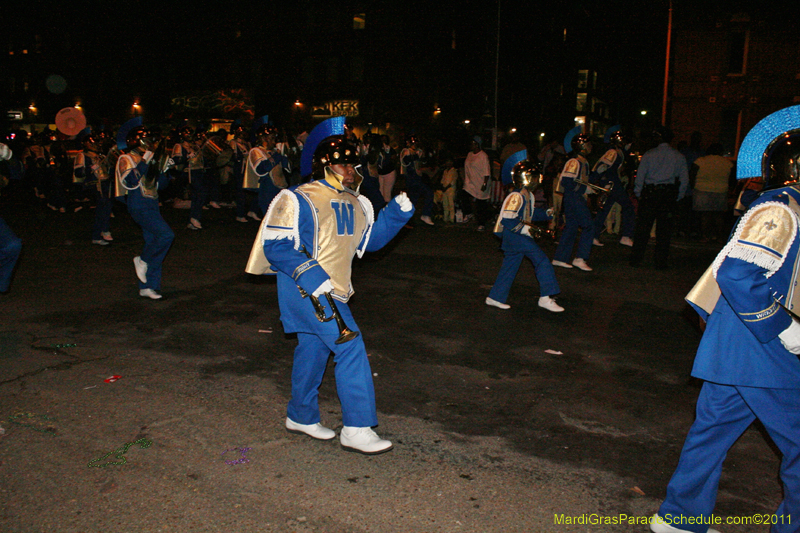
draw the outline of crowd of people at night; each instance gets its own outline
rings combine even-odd
[[[133,261],[141,298],[161,299],[161,266],[176,235],[159,211],[166,206],[187,209],[186,231],[203,231],[203,210],[232,208],[231,217],[240,223],[261,222],[245,271],[252,274],[277,274],[278,301],[285,332],[298,334],[285,429],[320,440],[334,440],[336,432],[322,425],[317,396],[329,356],[333,353],[343,426],[339,436],[343,449],[369,455],[388,452],[394,445],[374,432],[378,423],[372,377],[363,340],[350,310],[352,258],[383,248],[404,226],[422,232],[428,226],[460,224],[483,233],[489,226],[502,243],[503,263],[485,304],[507,312],[512,283],[525,257],[533,263],[540,289],[539,307],[554,314],[566,311],[554,298],[561,292],[554,267],[591,272],[590,258],[593,247],[617,245],[630,248],[629,265],[643,266],[649,239],[655,235],[654,268],[668,269],[671,237],[676,230],[686,238],[718,245],[723,250],[686,299],[708,324],[691,374],[704,381],[694,421],[663,504],[649,525],[653,533],[713,532],[705,518],[712,516],[723,461],[729,448],[755,419],[759,419],[785,458],[781,471],[786,495],[776,514],[797,520],[773,525],[773,531],[796,531],[800,509],[800,448],[796,431],[800,424],[800,321],[794,316],[800,247],[799,142],[800,105],[769,116],[745,138],[735,165],[718,142],[704,148],[698,132],[676,149],[670,129],[657,125],[638,147],[621,127],[608,128],[601,143],[577,127],[563,139],[529,150],[516,134],[504,140],[500,151],[488,150],[481,135],[472,136],[467,147],[454,147],[445,140],[365,132],[359,137],[341,117],[325,120],[308,133],[290,137],[264,117],[247,126],[234,122],[229,130],[182,125],[167,132],[132,118],[113,135],[87,128],[68,137],[50,129],[31,136],[17,129],[0,146],[3,181],[18,180],[43,207],[65,215],[94,205],[95,218],[85,237],[99,247],[113,242],[111,218],[116,204],[123,204],[144,235],[144,249]],[[0,291],[7,291],[22,243],[0,218]],[[552,261],[538,244],[557,244]]]

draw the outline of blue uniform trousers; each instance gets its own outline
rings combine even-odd
[[[420,176],[412,173],[406,173],[406,185],[408,197],[415,206],[421,197],[423,204],[421,212],[421,216],[431,216],[433,211],[434,199],[434,195],[432,189],[424,182]]]
[[[595,238],[599,238],[603,231],[606,219],[614,204],[618,203],[621,207],[622,222],[620,230],[623,237],[633,238],[635,219],[635,209],[627,192],[620,183],[621,190],[617,189],[616,183],[614,189],[609,194],[603,207],[596,215],[594,221],[595,228],[594,233]]]
[[[361,427],[372,427],[378,424],[374,389],[371,370],[362,336],[338,345],[334,343],[338,335],[297,332],[299,343],[295,351],[292,372],[292,397],[288,405],[287,414],[293,421],[303,424],[314,424],[320,422],[320,416],[318,402],[318,390],[322,380],[330,353],[334,354],[334,369],[337,391],[342,409],[342,418],[344,426]],[[356,328],[354,323],[348,322],[349,328]],[[344,304],[337,302],[337,306],[341,308]]]
[[[96,208],[92,231],[92,240],[102,240],[102,232],[110,232],[110,220],[114,201],[109,196],[109,187],[110,189],[109,179],[101,183],[102,191],[97,191],[96,202]]]
[[[266,175],[260,179],[258,193],[258,205],[262,216],[265,216],[273,199],[283,190],[275,185],[269,175]]]
[[[157,199],[141,198],[128,198],[128,211],[135,222],[142,228],[145,245],[140,257],[148,266],[146,274],[147,282],[143,283],[139,281],[139,289],[149,288],[157,291],[161,290],[162,263],[174,239],[174,232],[164,220],[160,213]]]
[[[575,257],[587,260],[590,254],[594,237],[593,222],[591,214],[583,196],[572,192],[564,192],[563,204],[565,217],[565,226],[554,255],[554,260],[566,263],[570,262],[572,251],[579,228],[582,230]]]
[[[504,259],[494,284],[489,294],[490,298],[502,303],[506,302],[512,285],[524,257],[528,257],[534,265],[535,272],[540,288],[540,296],[551,296],[560,292],[553,267],[545,253],[536,246],[527,251],[504,251]]]
[[[784,500],[775,512],[779,520],[771,528],[771,533],[788,533],[800,530],[800,389],[775,389],[722,385],[705,382],[698,398],[695,421],[687,436],[677,468],[667,488],[667,496],[659,510],[659,515],[672,523],[677,528],[698,533],[705,533],[709,526],[674,521],[684,517],[710,516],[714,508],[723,462],[729,449],[757,417],[761,421],[773,441],[783,454],[780,475],[784,485]]]
[[[191,169],[190,199],[191,201],[190,212],[190,218],[200,221],[202,216],[202,209],[208,199],[209,189],[204,169]]]
[[[0,292],[5,292],[9,290],[12,274],[20,254],[22,246],[22,241],[15,235],[11,229],[1,217],[0,220]]]

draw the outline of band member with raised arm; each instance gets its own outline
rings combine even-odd
[[[251,149],[248,155],[245,169],[244,182],[245,189],[258,191],[258,204],[262,215],[266,213],[272,200],[284,189],[288,186],[286,175],[291,173],[290,162],[276,150],[278,130],[268,122],[268,117],[264,115],[254,126],[255,145]]]
[[[156,132],[143,128],[140,116],[123,124],[117,134],[117,144],[122,153],[117,161],[115,179],[115,198],[124,202],[133,220],[142,228],[145,245],[141,255],[133,258],[136,275],[139,281],[139,296],[152,299],[160,299],[162,263],[174,239],[174,233],[161,216],[158,199],[158,188],[162,188],[169,179],[165,171],[166,166],[159,168],[164,158],[163,149],[159,149],[159,136]]]
[[[318,403],[318,391],[331,351],[334,357],[336,386],[342,410],[343,428],[340,434],[340,444],[345,450],[368,454],[378,454],[391,450],[392,442],[380,438],[372,429],[378,423],[372,375],[364,343],[347,303],[354,292],[351,282],[351,266],[353,256],[380,249],[392,239],[413,214],[413,206],[405,194],[398,195],[374,217],[371,202],[358,193],[361,178],[357,148],[345,139],[344,116],[323,121],[309,134],[301,159],[301,176],[314,173],[316,180],[280,192],[270,206],[253,247],[246,271],[253,274],[277,273],[278,299],[283,326],[287,333],[297,332],[298,341],[292,371],[292,396],[287,409],[286,429],[322,440],[334,439],[336,433],[322,425]]]

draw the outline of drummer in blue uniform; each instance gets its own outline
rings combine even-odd
[[[707,323],[692,370],[692,376],[704,381],[697,401],[696,418],[688,434],[676,469],[666,489],[666,498],[651,521],[650,528],[654,533],[707,532],[712,518],[723,464],[729,449],[757,418],[783,456],[780,473],[784,498],[773,515],[770,531],[774,533],[796,532],[800,527],[800,350],[800,294],[795,290],[799,279],[800,227],[800,105],[775,112],[762,120],[748,134],[740,147],[737,164],[738,180],[764,176],[764,192],[740,219],[729,241],[686,298]]]
[[[487,305],[507,310],[511,307],[506,303],[513,283],[523,259],[527,257],[533,263],[540,290],[539,307],[554,312],[561,312],[565,310],[551,297],[561,292],[553,268],[548,258],[535,242],[532,231],[533,222],[551,220],[553,215],[547,213],[545,209],[534,207],[534,199],[530,189],[542,182],[542,174],[539,165],[527,160],[527,150],[521,150],[505,160],[501,173],[504,185],[513,185],[514,189],[505,199],[494,229],[494,233],[501,236],[504,259],[496,280],[485,302]]]

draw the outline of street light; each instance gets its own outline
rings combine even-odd
[[[469,125],[470,124],[470,120],[468,119],[466,119],[462,122],[466,125]]]
[[[648,111],[647,110],[643,110],[639,113],[643,116],[647,115]]]

